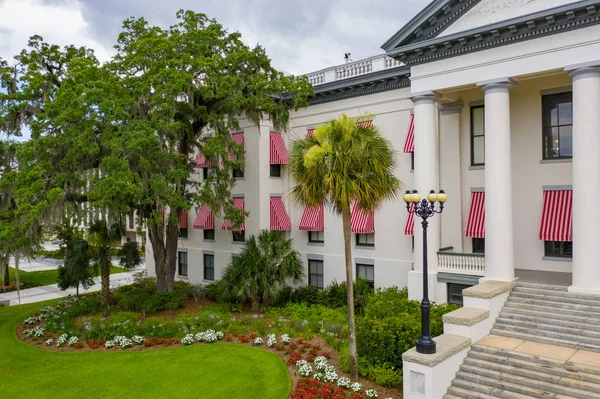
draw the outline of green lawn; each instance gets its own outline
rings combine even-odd
[[[65,353],[42,350],[22,342],[14,335],[17,324],[46,304],[38,303],[29,305],[0,308],[0,397],[13,398],[46,398],[50,397],[71,398],[158,398],[255,399],[286,399],[291,389],[291,381],[283,360],[274,353],[235,344],[204,344],[185,347],[132,352],[85,352]]]
[[[27,272],[19,269],[19,278],[22,283],[22,289],[55,284],[57,283],[58,271],[56,270],[41,271]],[[126,271],[125,269],[115,266],[111,266],[111,274],[121,273]],[[16,281],[15,270],[14,268],[9,268],[10,280],[13,284]],[[0,290],[1,292],[1,285]]]

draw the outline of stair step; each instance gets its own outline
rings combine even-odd
[[[483,354],[487,356],[493,356],[494,361],[501,361],[497,359],[502,357],[504,363],[509,363],[513,360],[518,360],[537,364],[538,366],[552,368],[565,368],[564,362],[557,360],[548,358],[544,358],[524,353],[517,352],[491,347],[484,345],[475,344],[471,346],[470,356],[472,351],[475,354]]]
[[[492,376],[491,373],[503,373],[520,375],[526,377],[554,384],[560,384],[561,376],[520,368],[510,364],[500,364],[483,360],[470,358],[466,358],[461,368],[462,369],[467,372],[476,372],[479,368],[491,372],[488,376]]]
[[[555,325],[562,325],[574,328],[586,328],[586,329],[600,332],[600,319],[591,319],[583,317],[558,315],[551,313],[539,312],[527,310],[521,310],[514,308],[505,308],[500,312],[499,317],[516,320],[527,321],[531,321],[544,320]]]
[[[546,285],[533,283],[529,283],[521,282],[517,281],[515,289],[518,288],[527,288],[543,290],[550,290],[555,291],[568,292],[568,287],[564,286]]]
[[[536,328],[521,327],[517,325],[499,324],[495,324],[492,329],[518,333],[527,334],[539,337],[557,339],[569,343],[570,345],[564,344],[560,346],[566,346],[576,348],[580,344],[596,346],[600,347],[600,339],[597,339],[585,336],[581,336],[567,332],[560,332],[552,331]]]
[[[493,328],[490,333],[491,334],[530,341],[566,347],[570,348],[577,349],[580,343],[565,340],[557,338],[548,337],[535,334],[525,333],[500,329]],[[596,351],[600,352],[600,348]]]
[[[467,373],[460,371],[456,375],[458,381],[464,381],[472,383],[475,383],[484,388],[476,387],[478,392],[489,393],[493,396],[501,397],[499,391],[509,391],[537,398],[553,398],[556,392],[548,391],[533,387],[529,387],[528,384],[536,383],[534,381],[516,377],[514,376],[506,376],[511,378],[503,379],[504,375],[501,376],[502,379],[485,377],[479,375]],[[468,384],[464,384],[463,387],[468,387]]]
[[[464,389],[460,387],[454,386],[450,386],[448,390],[448,394],[453,395],[456,397],[463,399],[493,399],[493,397],[489,395],[482,394],[474,392],[469,389]]]
[[[577,293],[562,291],[550,290],[534,288],[526,287],[515,287],[510,293],[524,293],[539,294],[557,297],[582,299],[592,301],[600,301],[600,295],[595,294]]]
[[[520,301],[510,300],[510,296],[505,303],[503,309],[510,309],[527,310],[543,312],[549,313],[553,313],[557,316],[564,316],[566,317],[570,315],[596,320],[600,320],[600,313],[592,313],[588,311],[581,310],[569,309],[557,308],[553,306],[546,306],[538,304],[532,304]]]
[[[516,291],[511,293],[512,298],[519,298],[527,300],[533,299],[534,300],[543,300],[547,301],[567,303],[584,305],[591,306],[600,306],[600,297],[596,296],[592,298],[582,297],[578,296],[575,294],[572,295],[568,293],[555,293],[551,291],[540,291],[539,293],[531,292]]]
[[[500,328],[500,326],[515,326],[528,329],[536,329],[564,334],[571,334],[575,336],[573,340],[586,341],[587,337],[597,340],[600,344],[600,331],[593,331],[587,330],[585,325],[573,325],[573,327],[555,324],[551,321],[540,319],[529,319],[529,321],[511,319],[503,317],[502,312],[494,324],[494,328]]]
[[[513,296],[509,296],[506,303],[517,303],[530,306],[543,306],[560,310],[561,309],[565,309],[588,313],[593,314],[597,314],[600,318],[600,307],[597,306],[577,304],[561,302],[556,302],[548,300],[534,299],[526,298],[528,299],[518,298]]]

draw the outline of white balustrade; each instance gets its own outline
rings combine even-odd
[[[321,84],[325,82],[325,76],[324,72],[315,72],[317,73],[313,73],[306,75],[309,81],[313,86],[316,85]]]
[[[403,63],[384,54],[381,55],[362,60],[328,68],[320,71],[310,73],[306,75],[310,83],[314,86],[338,80],[367,74],[381,70],[403,66]]]
[[[372,72],[372,60],[364,60],[366,61],[361,61],[341,66],[336,68],[336,75],[337,79],[342,79],[365,74]]]
[[[485,259],[484,255],[474,254],[466,254],[447,252],[438,252],[438,271],[444,273],[480,276],[484,276],[485,272]]]
[[[392,68],[405,65],[402,62],[393,58],[386,56],[385,59],[385,68]]]

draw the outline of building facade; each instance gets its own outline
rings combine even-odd
[[[226,222],[215,219],[208,209],[191,210],[181,221],[186,231],[180,241],[178,278],[204,284],[220,278],[232,255],[240,251],[244,238],[263,229],[281,230],[291,237],[306,263],[307,284],[320,286],[345,279],[341,218],[326,209],[308,210],[293,207],[286,195],[291,186],[285,147],[295,138],[307,136],[317,126],[344,113],[353,116],[373,113],[373,122],[397,150],[398,166],[395,173],[407,189],[417,189],[422,194],[444,188],[449,198],[443,213],[430,221],[428,240],[430,297],[437,302],[460,302],[462,289],[483,280],[511,281],[517,278],[544,281],[561,281],[573,291],[592,293],[600,292],[600,268],[594,266],[593,258],[600,235],[594,227],[600,222],[600,210],[592,204],[600,195],[600,158],[594,153],[600,146],[600,1],[546,0],[435,0],[382,46],[385,54],[307,74],[316,91],[308,107],[293,113],[287,132],[275,132],[266,121],[257,127],[246,123],[234,137],[245,145],[246,163],[233,192],[236,205],[250,212],[242,232],[232,232]],[[397,201],[384,203],[373,215],[353,212],[353,254],[355,275],[372,281],[375,286],[409,286],[409,295],[416,299],[422,296],[422,229],[409,215],[400,195]],[[199,173],[210,173],[205,161],[198,159]],[[148,271],[153,273],[153,258],[147,255]]]

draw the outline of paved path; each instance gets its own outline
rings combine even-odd
[[[43,286],[21,290],[20,294],[21,300],[21,304],[31,303],[49,300],[64,297],[70,295],[75,295],[76,289],[70,289],[63,291],[56,285]],[[133,275],[144,269],[137,269],[134,271],[115,274],[111,274],[110,280],[112,288],[133,283]],[[19,304],[17,293],[16,291],[6,293],[2,293],[0,288],[0,302],[6,306],[13,306]],[[95,284],[87,290],[80,289],[80,293],[99,291],[101,288],[100,277],[94,278]]]

